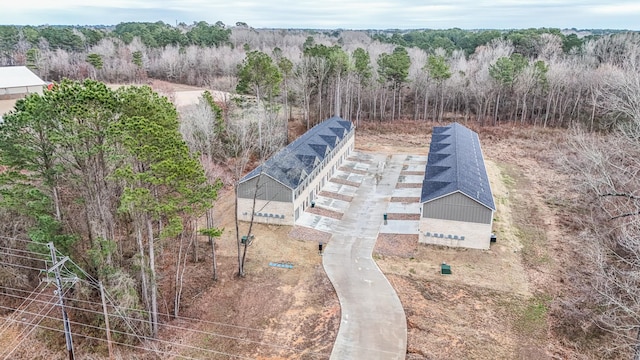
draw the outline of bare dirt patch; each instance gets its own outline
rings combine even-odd
[[[396,188],[400,189],[401,188],[422,188],[422,184],[420,183],[402,183],[398,182],[396,185]]]
[[[350,202],[354,199],[353,198],[352,196],[345,195],[327,191],[322,191],[318,193],[321,196],[327,197],[339,200]]]
[[[394,202],[411,203],[416,203],[420,201],[420,198],[418,197],[391,197],[390,200],[390,202]]]
[[[418,235],[404,234],[379,234],[376,243],[374,250],[374,253],[385,256],[394,256],[408,258],[414,256],[417,250],[418,244]]]
[[[0,116],[2,116],[4,114],[9,112],[14,109],[15,103],[18,101],[15,99],[11,100],[0,100]]]
[[[327,242],[331,239],[332,234],[318,230],[306,227],[300,226],[294,226],[292,230],[287,234],[293,239],[310,241],[319,242]]]
[[[344,214],[339,212],[327,209],[320,207],[316,206],[314,207],[310,207],[305,210],[307,212],[313,214],[327,217],[339,220],[342,219],[342,218]]]
[[[420,220],[420,214],[397,213],[388,213],[387,216],[388,220]]]
[[[334,177],[329,180],[329,181],[343,185],[346,185],[355,187],[359,187],[360,183],[347,180]]]

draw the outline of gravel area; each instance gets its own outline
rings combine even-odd
[[[388,213],[387,216],[388,220],[420,220],[420,214],[416,214],[396,213]]]
[[[350,202],[354,199],[353,198],[352,196],[345,195],[327,191],[322,191],[318,193],[318,195],[335,199]]]
[[[406,258],[411,258],[416,254],[418,246],[418,234],[379,234],[373,253],[385,256],[394,256]]]
[[[420,198],[418,197],[391,197],[390,202],[403,202],[407,203],[416,202],[420,202]]]
[[[288,236],[295,239],[309,241],[325,242],[325,243],[329,241],[332,235],[332,234],[314,229],[309,228],[300,226],[294,226],[292,230],[289,232]]]
[[[422,184],[420,183],[397,183],[396,186],[396,188],[422,188]]]
[[[317,207],[310,207],[306,209],[306,212],[313,214],[327,217],[339,220],[341,220],[343,216],[343,213],[319,207],[315,206]]]
[[[349,181],[347,180],[334,177],[329,180],[332,182],[344,185],[354,186],[355,187],[359,187],[361,183],[357,182]]]

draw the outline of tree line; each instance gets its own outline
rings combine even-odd
[[[288,113],[288,117],[297,117],[310,126],[339,111],[344,117],[356,121],[392,121],[398,119],[434,120],[452,119],[492,124],[514,122],[546,126],[569,126],[576,123],[586,124],[592,128],[606,127],[612,115],[601,110],[604,79],[620,68],[622,59],[632,58],[639,41],[636,31],[578,37],[575,33],[566,35],[558,29],[537,29],[502,31],[428,30],[404,32],[349,31],[343,30],[330,31],[254,29],[243,23],[228,27],[219,22],[213,25],[203,22],[175,26],[159,23],[124,23],[105,29],[42,28],[38,34],[26,35],[36,27],[0,27],[0,38],[3,64],[27,65],[46,80],[91,78],[112,83],[144,82],[152,78],[237,92],[241,77],[242,63],[257,51],[275,62],[281,83],[269,93],[265,105],[302,109],[302,113]],[[62,34],[53,38],[48,32]]]

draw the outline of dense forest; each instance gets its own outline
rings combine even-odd
[[[556,311],[568,328],[596,320],[600,327],[619,336],[620,352],[640,352],[637,296],[639,252],[637,175],[640,129],[640,33],[541,29],[509,30],[441,30],[379,31],[254,29],[242,22],[230,27],[220,22],[171,25],[159,22],[96,27],[36,26],[0,26],[0,65],[26,65],[44,79],[55,82],[54,90],[20,100],[0,127],[0,216],[3,220],[0,244],[14,259],[0,261],[0,283],[4,294],[19,294],[35,282],[35,273],[16,269],[34,269],[34,256],[46,256],[49,241],[76,262],[67,275],[100,280],[129,318],[141,319],[137,333],[154,338],[158,332],[158,294],[174,302],[167,307],[177,316],[180,310],[182,273],[197,233],[210,236],[210,245],[221,232],[212,225],[210,210],[221,185],[214,165],[228,161],[232,173],[227,182],[237,182],[247,169],[249,161],[262,159],[285,144],[287,120],[297,120],[309,127],[336,113],[359,124],[405,120],[425,121],[468,121],[476,126],[512,124],[540,127],[571,128],[565,168],[575,182],[577,198],[572,210],[579,214],[580,237],[593,246],[589,260],[595,270],[566,286],[575,292],[575,301],[558,304]],[[226,104],[217,102],[206,92],[199,104],[179,114],[169,100],[144,87],[124,87],[113,91],[103,83],[146,85],[152,78],[251,96],[230,96]],[[76,288],[73,305],[100,313],[94,301],[100,297],[97,282],[85,281]],[[167,266],[174,274],[161,281],[156,271],[157,255],[168,248],[178,256]],[[246,110],[254,105],[255,124],[250,116],[234,126],[229,108]],[[121,342],[136,343],[126,333],[129,324],[122,322],[111,325],[122,332]],[[99,315],[76,320],[103,325]],[[209,227],[199,230],[195,220],[206,216]],[[243,274],[240,240],[238,236],[239,274]]]
[[[238,68],[252,51],[264,54],[277,66],[278,80],[269,96],[272,103],[293,105],[303,110],[304,121],[311,125],[325,118],[339,109],[342,115],[355,121],[391,121],[395,119],[440,120],[451,114],[486,124],[505,122],[530,123],[543,126],[563,127],[578,123],[586,124],[592,129],[609,126],[612,115],[603,100],[610,80],[635,69],[640,34],[631,32],[595,33],[554,29],[498,30],[465,31],[460,29],[399,31],[331,31],[254,29],[242,22],[230,27],[220,22],[212,25],[202,22],[174,26],[159,23],[122,23],[112,27],[26,27],[0,26],[0,65],[27,65],[48,81],[91,78],[110,83],[144,83],[147,77],[235,92],[239,81]]]

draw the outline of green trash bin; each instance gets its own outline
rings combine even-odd
[[[241,239],[241,244],[246,245],[248,246],[252,244],[253,239],[254,241],[254,236],[252,233],[249,237],[245,236],[242,236]]]
[[[442,263],[441,266],[441,274],[445,274],[449,275],[452,274],[451,270],[451,266],[445,263]]]
[[[384,213],[383,215],[384,221],[387,221],[388,215],[387,217],[387,213]]]

